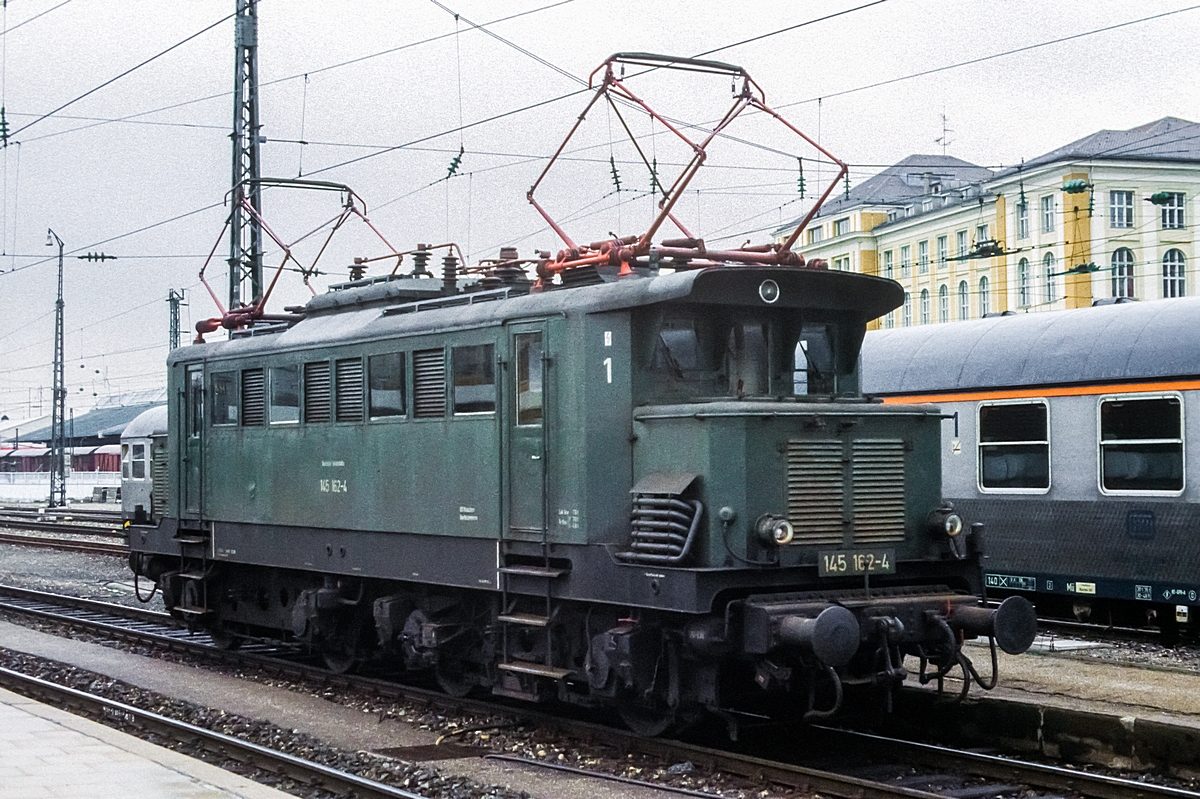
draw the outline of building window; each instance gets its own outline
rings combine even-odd
[[[808,242],[810,245],[818,243],[822,241],[822,226],[816,226],[808,230]]]
[[[948,251],[948,238],[945,234],[937,238],[937,253],[939,269],[945,269],[947,265]]]
[[[920,297],[920,322],[924,325],[930,323],[930,295],[928,289],[922,289]]]
[[[1022,202],[1016,206],[1017,222],[1017,239],[1025,239],[1029,238],[1029,220],[1028,207],[1027,203]]]
[[[976,243],[977,245],[984,241],[989,240],[989,226],[986,224],[976,226]]]
[[[1184,194],[1179,192],[1171,192],[1169,196],[1168,202],[1161,207],[1161,221],[1162,229],[1181,229],[1185,227],[1184,220]]]
[[[406,380],[405,369],[405,354],[400,352],[368,356],[368,402],[369,414],[372,419],[405,416],[407,409],[405,391]]]
[[[1184,487],[1182,424],[1182,406],[1179,397],[1167,396],[1140,399],[1116,398],[1102,399],[1100,403],[1100,455],[1101,488],[1106,492],[1144,491],[1179,492]]]
[[[949,290],[947,284],[942,284],[939,290],[939,322],[945,323],[950,321],[950,307]]]
[[[832,264],[834,270],[843,271],[850,271],[850,260],[849,256],[835,257]]]
[[[961,258],[966,256],[969,250],[968,237],[968,233],[965,229],[956,233],[956,257]]]
[[[850,232],[850,218],[844,218],[833,222],[833,236],[839,236],[844,235]]]
[[[1045,299],[1045,303],[1053,303],[1058,299],[1056,285],[1056,260],[1053,253],[1047,252],[1043,259],[1043,271],[1044,277]]]
[[[893,278],[893,250],[888,250],[883,253],[883,258],[884,272],[883,276],[889,279]]]
[[[236,425],[238,421],[238,407],[236,382],[237,378],[237,372],[221,372],[212,374],[211,379],[212,401],[212,425]]]
[[[905,292],[902,310],[902,325],[906,327],[912,325],[912,302],[910,292]]]
[[[1110,228],[1133,228],[1133,191],[1110,191]]]
[[[1112,267],[1112,295],[1115,298],[1125,297],[1134,298],[1134,258],[1133,253],[1130,249],[1122,247],[1113,252],[1111,261]]]
[[[270,392],[269,419],[272,424],[297,423],[299,419],[299,368],[295,365],[271,367],[270,372]]]
[[[929,270],[929,242],[926,240],[918,242],[918,262],[920,274],[927,274]]]
[[[1029,261],[1025,258],[1021,258],[1018,265],[1017,272],[1018,294],[1018,305],[1021,307],[1027,307],[1031,305],[1031,278]]]
[[[979,307],[979,314],[981,318],[990,313],[989,302],[989,282],[987,276],[982,276],[979,281],[979,293],[978,297]]]
[[[911,271],[911,245],[905,245],[900,248],[901,267],[901,278],[906,278],[910,277]]]
[[[958,310],[959,320],[967,320],[970,318],[969,303],[969,289],[967,281],[963,280],[958,284],[958,294],[959,306]]]
[[[884,329],[893,329],[895,326],[895,311],[890,311],[885,315],[884,322]]]
[[[1186,262],[1184,254],[1179,249],[1171,249],[1164,255],[1162,272],[1163,276],[1163,298],[1170,298],[1186,296],[1185,270]]]
[[[1044,233],[1053,233],[1056,227],[1055,212],[1055,199],[1053,195],[1049,195],[1041,197],[1041,231]]]
[[[1050,485],[1050,459],[1048,435],[1048,407],[1045,401],[1010,403],[981,403],[979,407],[978,465],[980,489],[1022,489],[1047,490]]]
[[[494,344],[454,347],[452,354],[454,414],[472,413],[489,413],[495,411],[496,397]]]

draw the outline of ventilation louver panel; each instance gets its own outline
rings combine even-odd
[[[151,501],[151,517],[156,520],[161,518],[166,510],[168,496],[169,476],[166,442],[162,439],[154,442],[151,447],[152,454],[151,467],[152,486]]]
[[[816,441],[790,440],[787,446],[787,516],[795,531],[792,543],[808,545],[826,544],[835,545],[843,543],[844,533],[844,472],[842,458],[843,444],[839,441]]]
[[[265,410],[265,385],[264,370],[260,368],[243,370],[241,387],[242,421],[242,426],[261,426],[265,424],[266,415]]]
[[[413,352],[414,391],[414,417],[419,418],[435,418],[444,417],[446,413],[446,367],[444,349],[431,350]]]
[[[854,516],[854,544],[875,544],[903,541],[905,536],[905,492],[904,445],[901,440],[863,440],[852,442],[852,469]]]
[[[330,421],[331,415],[331,400],[330,367],[327,361],[304,364],[304,422],[309,423]]]
[[[339,422],[354,422],[363,420],[364,393],[363,364],[362,358],[338,359],[335,365],[336,393],[336,417]]]

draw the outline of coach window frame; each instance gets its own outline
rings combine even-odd
[[[1108,496],[1181,496],[1187,490],[1186,423],[1185,402],[1182,393],[1168,391],[1131,394],[1106,394],[1097,398],[1095,410],[1096,467],[1097,485],[1101,494]],[[1121,443],[1179,443],[1180,477],[1180,489],[1129,489],[1107,488],[1104,481],[1103,454],[1104,443],[1102,422],[1102,410],[1104,403],[1116,401],[1126,402],[1165,399],[1178,401],[1179,410],[1179,439],[1116,439],[1108,441],[1109,445]]]
[[[1051,441],[1051,421],[1050,404],[1047,398],[1015,398],[1013,399],[985,401],[977,404],[975,414],[975,440],[976,449],[975,458],[977,487],[981,494],[1009,494],[1042,495],[1049,493],[1053,485],[1053,457]],[[984,486],[983,453],[984,448],[982,411],[985,407],[1010,406],[1015,405],[1041,405],[1045,410],[1045,424],[1044,439],[1040,441],[1030,439],[1017,441],[987,442],[986,446],[993,447],[997,446],[1036,445],[1044,445],[1046,450],[1046,467],[1047,477],[1045,487],[1024,487]]]

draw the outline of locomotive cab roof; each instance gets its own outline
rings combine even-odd
[[[694,304],[809,310],[836,321],[864,328],[867,322],[899,306],[904,293],[896,282],[872,276],[820,269],[736,265],[666,272],[651,276],[637,275],[586,286],[554,289],[527,294],[508,288],[441,295],[441,281],[407,278],[346,288],[316,297],[305,308],[306,318],[289,327],[267,330],[275,335],[238,337],[179,349],[172,354],[170,363],[193,360],[199,355],[234,354],[308,347],[323,343],[359,341],[408,334],[482,327],[555,314],[588,314],[622,310],[670,302]]]

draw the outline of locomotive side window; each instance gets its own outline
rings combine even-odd
[[[265,377],[263,368],[243,369],[241,376],[241,426],[262,426],[265,422]]]
[[[331,414],[331,400],[330,367],[328,361],[304,363],[303,376],[304,422],[310,423],[330,422]]]
[[[442,349],[418,351],[413,353],[414,387],[414,418],[440,418],[446,415],[446,378],[445,353]]]
[[[270,372],[270,411],[269,416],[271,424],[284,424],[297,423],[299,419],[299,371],[296,365],[271,367]]]
[[[453,389],[454,414],[494,412],[496,404],[494,344],[454,347],[452,351]]]
[[[199,438],[203,432],[203,402],[204,396],[203,373],[202,366],[189,366],[187,372],[188,390],[190,394],[189,405],[189,412],[187,422],[190,437]]]
[[[405,393],[405,353],[400,352],[368,356],[369,399],[369,414],[372,419],[405,416],[407,407]]]
[[[1178,492],[1184,488],[1182,424],[1182,405],[1179,397],[1151,397],[1138,399],[1118,398],[1102,398],[1100,402],[1100,438],[1099,447],[1101,488],[1106,492]]]
[[[804,325],[794,351],[793,394],[798,396],[829,394],[834,393],[834,367],[833,332],[831,325]]]
[[[335,364],[336,400],[336,419],[340,422],[357,422],[363,420],[364,389],[363,362],[361,358],[338,359]]]
[[[1027,489],[1044,490],[1050,487],[1050,459],[1048,433],[1048,407],[1044,401],[1033,402],[981,404],[978,409],[979,419],[978,456],[979,482],[981,489]]]
[[[543,349],[541,332],[516,335],[516,401],[518,425],[540,425],[543,417]]]
[[[211,374],[212,415],[212,425],[236,425],[238,421],[238,411],[237,390],[236,386],[237,372],[220,372]]]

